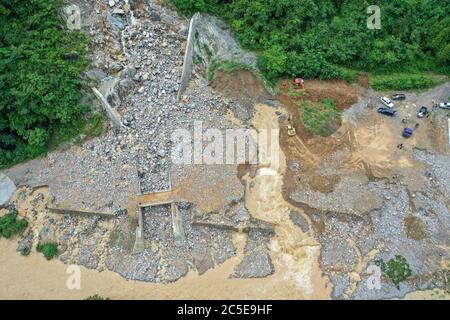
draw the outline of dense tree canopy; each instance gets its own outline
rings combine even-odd
[[[189,15],[197,11],[201,11],[219,15],[229,23],[244,46],[260,53],[259,66],[271,81],[281,76],[297,76],[325,78],[345,78],[347,69],[382,72],[430,70],[450,74],[450,2],[445,0],[380,0],[375,2],[381,8],[381,29],[367,29],[368,8],[374,2],[363,0],[236,0],[232,1],[208,0],[173,0],[174,5],[182,12]]]
[[[80,125],[81,116],[88,108],[80,104],[81,92],[80,74],[87,64],[86,55],[86,40],[80,32],[67,32],[64,28],[64,23],[59,19],[57,10],[63,2],[59,0],[0,0],[0,167],[36,156],[44,152],[52,135],[63,127],[66,132]]]

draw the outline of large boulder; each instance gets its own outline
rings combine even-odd
[[[205,69],[209,69],[212,63],[222,61],[227,61],[248,66],[249,68],[257,69],[257,58],[255,54],[242,48],[240,44],[235,38],[233,31],[227,24],[216,18],[208,15],[197,14],[192,18],[194,22],[192,24],[194,40],[194,55],[198,57]]]
[[[0,174],[0,207],[7,206],[13,194],[16,190],[16,187],[14,183],[10,178],[5,175],[1,173]]]

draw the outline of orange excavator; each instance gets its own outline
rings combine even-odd
[[[303,90],[305,89],[304,80],[303,78],[295,78],[294,82],[296,87],[299,88],[301,88]]]

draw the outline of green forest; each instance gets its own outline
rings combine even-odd
[[[273,83],[280,77],[300,76],[308,78],[335,79],[333,78],[351,79],[355,71],[372,72],[384,74],[399,72],[413,74],[431,72],[448,75],[450,71],[450,2],[445,0],[382,0],[374,1],[352,0],[184,0],[172,0],[173,5],[184,15],[189,16],[199,11],[218,16],[228,22],[244,47],[254,51],[259,54],[259,68],[267,79]],[[371,29],[367,28],[367,21],[371,14],[367,12],[367,8],[374,4],[380,7],[381,29]],[[410,88],[421,87],[420,82]],[[420,81],[416,76],[412,83]],[[423,80],[429,84],[429,78]]]
[[[0,168],[35,157],[45,152],[51,140],[63,141],[78,135],[85,124],[84,116],[89,110],[89,106],[81,104],[81,72],[88,66],[86,38],[81,32],[68,32],[58,14],[58,10],[64,2],[59,0],[0,0]]]

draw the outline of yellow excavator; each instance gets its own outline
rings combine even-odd
[[[296,131],[294,125],[294,123],[292,119],[292,114],[289,114],[287,121],[287,132],[288,136],[294,136],[296,135]]]

